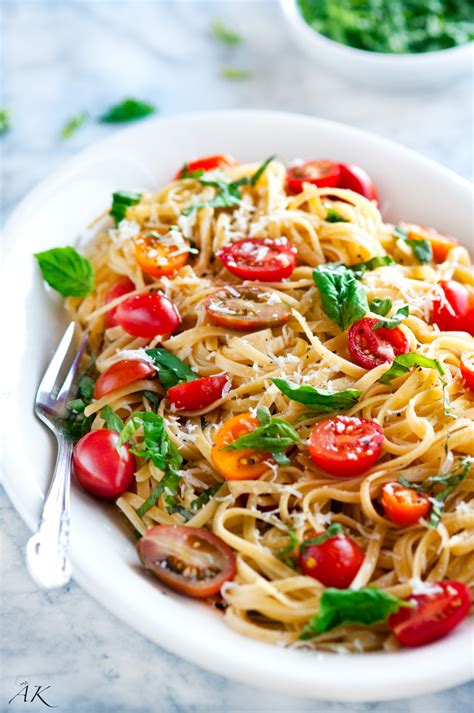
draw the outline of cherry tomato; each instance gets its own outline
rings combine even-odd
[[[196,411],[207,407],[222,397],[226,386],[231,386],[231,381],[227,375],[216,375],[197,379],[192,381],[180,384],[170,388],[167,393],[167,397],[177,410]]]
[[[300,165],[294,165],[288,169],[287,174],[288,190],[292,193],[298,193],[302,191],[304,182],[310,183],[322,187],[336,187],[339,185],[340,173],[340,165],[326,159],[319,159],[317,160],[310,160]]]
[[[381,328],[373,331],[373,326],[378,322],[378,318],[364,318],[351,325],[348,332],[348,346],[353,360],[360,366],[367,369],[371,369],[383,363],[391,362],[399,355],[409,352],[409,342],[403,331],[398,327],[391,329]]]
[[[419,522],[420,518],[427,516],[431,508],[431,503],[428,494],[419,491],[413,488],[409,488],[395,482],[385,484],[382,493],[382,503],[386,517],[399,526],[406,527],[413,525]]]
[[[106,429],[90,431],[78,441],[73,450],[72,463],[74,474],[84,488],[97,497],[104,499],[116,499],[129,488],[133,480],[136,467],[136,460],[126,444],[122,445],[117,452],[117,444],[120,436],[114,431]]]
[[[460,364],[460,368],[462,376],[468,388],[474,390],[474,352],[465,352],[461,354]]]
[[[380,456],[384,436],[381,427],[374,421],[356,417],[342,416],[336,416],[316,423],[311,432],[308,447],[310,455],[317,466],[331,474],[340,477],[350,477],[358,475],[366,471],[376,463]]]
[[[349,164],[340,164],[340,179],[337,187],[351,190],[363,196],[369,200],[377,200],[378,198],[376,189],[371,179],[364,169],[358,166]]]
[[[352,538],[341,533],[328,537],[324,535],[316,536],[323,541],[317,544],[307,544],[303,543],[300,550],[299,563],[302,573],[318,580],[325,586],[343,589],[348,588],[359,570],[364,560],[364,552]],[[330,535],[331,526],[326,534]]]
[[[189,162],[179,170],[175,176],[175,180],[180,179],[186,167],[187,167],[187,173],[191,173],[198,170],[210,171],[218,168],[223,169],[233,166],[238,165],[238,162],[230,156],[226,154],[222,155],[216,155],[200,158]]]
[[[116,318],[119,325],[128,333],[136,337],[149,338],[172,333],[181,322],[181,318],[177,309],[167,298],[154,292],[140,294],[127,298],[117,307]]]
[[[252,480],[257,478],[269,469],[267,462],[272,459],[269,453],[248,448],[236,450],[224,450],[225,447],[242,436],[256,429],[259,425],[258,421],[248,413],[243,413],[235,416],[226,421],[217,432],[211,454],[213,464],[223,477],[228,480]]]
[[[468,291],[465,286],[458,282],[453,281],[440,281],[438,291],[433,300],[432,308],[431,321],[438,326],[441,331],[466,331],[474,336],[474,298]]]
[[[211,321],[220,326],[239,331],[248,331],[270,327],[280,326],[286,323],[291,315],[291,309],[281,301],[277,293],[254,286],[240,286],[224,287],[212,293],[208,298],[205,304],[205,309]]]
[[[413,605],[412,607],[402,607],[388,618],[389,624],[396,637],[403,645],[411,647],[421,646],[442,638],[458,625],[468,614],[471,602],[471,597],[468,587],[460,582],[447,580],[432,584],[432,592],[424,594],[413,594],[406,601]]]
[[[111,286],[105,297],[104,303],[106,304],[114,300],[123,295],[135,290],[135,284],[127,277],[122,277]],[[117,325],[116,314],[117,307],[108,310],[105,314],[105,328],[107,329]]]
[[[231,548],[219,537],[204,528],[168,525],[162,525],[149,529],[136,545],[138,554],[143,565],[168,586],[191,597],[206,598],[218,594],[224,582],[232,580],[236,571],[235,556]]]
[[[216,254],[228,271],[244,280],[257,280],[266,282],[270,281],[277,282],[291,275],[296,264],[296,247],[288,242],[287,238],[283,237],[274,240],[266,238],[251,238],[237,241],[218,250]]]
[[[109,367],[99,376],[96,382],[94,390],[94,398],[99,399],[108,394],[136,381],[150,377],[155,374],[155,369],[147,362],[143,360],[127,359],[116,362]]]
[[[134,239],[135,256],[139,265],[144,272],[154,277],[158,277],[172,274],[186,264],[190,253],[186,251],[189,246],[188,242],[181,239],[174,240],[160,235],[155,231],[145,230]]]
[[[433,259],[437,264],[445,261],[453,247],[460,244],[455,239],[442,233],[438,232],[431,228],[417,225],[403,226],[406,227],[409,240],[426,240],[431,244]]]

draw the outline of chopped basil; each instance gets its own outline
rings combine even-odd
[[[113,193],[112,198],[112,207],[109,213],[115,221],[116,225],[117,225],[125,218],[128,208],[139,203],[142,197],[142,193],[121,191]]]
[[[366,294],[364,289],[352,271],[343,265],[334,266],[329,263],[317,267],[313,272],[313,278],[319,289],[323,308],[326,314],[344,330],[354,322],[362,318],[369,310]]]
[[[327,211],[325,219],[326,222],[334,223],[343,222],[349,222],[349,221],[341,216],[336,210],[332,208],[328,208]]]
[[[225,44],[230,45],[236,45],[242,42],[242,37],[236,32],[217,19],[212,22],[211,29],[211,34],[213,38]]]
[[[182,382],[187,382],[192,381],[198,378],[192,369],[173,354],[164,348],[146,349],[147,355],[151,357],[158,368],[158,377],[161,384],[168,389]]]
[[[254,75],[249,70],[241,69],[234,67],[223,67],[220,72],[221,76],[226,79],[233,80],[242,80],[250,78]]]
[[[269,410],[265,407],[261,407],[257,409],[257,416],[260,426],[249,433],[244,435],[227,445],[223,450],[238,450],[248,448],[263,451],[268,451],[272,456],[278,465],[288,465],[290,461],[285,452],[289,447],[300,443],[299,435],[291,425],[282,419],[271,417]]]
[[[377,298],[372,301],[369,304],[370,311],[381,316],[385,316],[392,308],[392,299],[381,299]]]
[[[403,606],[411,606],[411,604],[396,597],[381,589],[370,587],[364,587],[357,590],[329,588],[324,591],[321,597],[319,613],[309,621],[300,635],[300,639],[305,640],[343,625],[362,624],[368,625],[386,620],[389,615]]]
[[[85,124],[88,119],[88,114],[86,111],[82,111],[73,116],[63,127],[61,131],[61,136],[63,139],[67,139],[71,137],[75,132]]]
[[[80,254],[72,247],[59,247],[35,254],[44,280],[54,289],[64,296],[86,296],[94,290],[94,274],[91,262]]]
[[[394,229],[394,235],[399,239],[404,241],[408,245],[419,262],[423,264],[429,262],[433,259],[431,243],[427,240],[423,239],[410,239],[406,230],[398,227]]]
[[[342,526],[338,523],[334,523],[329,526],[326,532],[314,538],[309,539],[302,542],[300,551],[304,553],[307,548],[314,545],[318,545],[322,544],[332,537],[344,534],[344,530]]]
[[[117,433],[121,433],[125,425],[121,418],[113,411],[111,407],[107,405],[101,410],[100,415],[104,420],[106,425],[106,428],[117,432]]]
[[[66,406],[69,413],[66,418],[60,421],[60,425],[66,436],[72,441],[76,441],[88,432],[89,432],[94,416],[85,417],[83,413],[87,405],[91,403],[93,397],[95,381],[88,375],[95,362],[95,358],[92,357],[86,370],[82,373],[77,382],[77,394],[76,398],[67,402]]]
[[[388,255],[382,256],[376,256],[364,262],[357,263],[347,267],[353,272],[355,276],[359,279],[363,276],[366,271],[370,271],[380,267],[390,265],[395,263],[395,261],[392,257]]]
[[[313,409],[315,413],[325,413],[344,410],[350,408],[356,404],[362,392],[355,389],[349,389],[333,392],[318,389],[309,385],[301,385],[279,378],[273,378],[272,381],[278,388],[283,393],[290,399],[306,405]]]
[[[7,108],[0,108],[0,135],[7,133],[11,129],[10,110]]]
[[[143,118],[155,112],[156,110],[155,106],[149,103],[138,100],[132,98],[128,98],[118,104],[111,107],[98,119],[103,123],[118,123],[132,121]]]
[[[443,367],[440,362],[435,359],[430,358],[414,353],[408,353],[397,356],[387,371],[379,379],[380,383],[389,385],[392,380],[409,372],[412,367],[418,367],[435,369],[441,377],[445,372]]]
[[[298,545],[298,539],[295,531],[291,529],[288,534],[289,534],[289,541],[287,545],[277,552],[276,552],[275,556],[282,560],[286,564],[291,567],[294,567],[295,563],[294,559],[290,556],[294,551]]]
[[[223,483],[217,483],[205,490],[195,499],[191,503],[191,508],[193,511],[197,511],[204,507],[219,490],[222,487]]]
[[[152,391],[146,390],[145,389],[142,393],[144,397],[148,400],[155,410],[157,408],[161,401],[161,399],[159,395]]]
[[[409,314],[409,305],[404,305],[403,307],[399,308],[393,316],[389,318],[382,316],[378,322],[372,327],[373,330],[377,330],[383,327],[388,330],[395,329]]]

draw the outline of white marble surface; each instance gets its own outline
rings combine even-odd
[[[352,86],[309,63],[292,43],[275,2],[189,0],[185,2],[149,2],[138,0],[119,2],[56,2],[0,0],[1,18],[0,42],[3,84],[1,104],[12,108],[13,129],[0,143],[2,179],[1,206],[2,219],[36,182],[81,148],[115,130],[92,122],[67,143],[57,138],[62,125],[74,113],[85,108],[96,116],[111,104],[129,95],[156,102],[164,115],[203,109],[245,107],[298,111],[353,124],[400,141],[441,162],[469,179],[472,168],[472,86],[469,78],[438,91],[372,93],[371,89]],[[266,712],[393,713],[467,713],[472,710],[473,685],[466,685],[441,694],[383,704],[332,704],[295,698],[238,684],[203,671],[154,646],[114,618],[74,584],[63,591],[47,595],[36,590],[23,568],[23,549],[29,533],[3,493],[0,499],[2,527],[2,614],[0,636],[1,675],[0,710],[24,710],[25,702],[18,697],[8,706],[20,680],[28,679],[31,685],[51,686],[44,698],[59,711],[71,713],[175,713]],[[221,17],[245,37],[245,43],[235,49],[222,46],[209,39],[208,28],[213,17]],[[252,79],[234,83],[219,77],[219,67],[231,65],[253,71]],[[32,709],[46,709],[38,699],[28,706]]]

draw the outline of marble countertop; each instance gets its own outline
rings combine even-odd
[[[293,45],[276,2],[243,0],[156,2],[143,0],[97,1],[2,0],[0,9],[3,87],[0,104],[12,108],[12,131],[1,139],[1,220],[36,183],[75,152],[115,130],[92,121],[67,142],[58,138],[62,125],[76,112],[87,109],[93,118],[128,95],[155,102],[163,115],[214,108],[259,108],[300,112],[345,122],[385,135],[428,155],[469,179],[472,168],[471,136],[472,116],[472,85],[469,78],[437,90],[375,92],[369,88],[352,85],[315,66]],[[63,591],[46,594],[37,590],[24,569],[23,550],[29,534],[3,492],[0,496],[2,588],[0,711],[24,709],[24,699],[16,696],[22,682],[50,688],[43,694],[47,702],[68,713],[221,713],[281,713],[285,712],[376,713],[469,713],[474,687],[470,684],[439,694],[389,703],[351,704],[318,702],[257,689],[216,676],[183,661],[152,644],[113,617],[73,583]],[[209,38],[209,26],[214,17],[223,19],[246,39],[239,47],[226,47]],[[230,65],[252,71],[252,78],[240,81],[222,79],[219,68]],[[46,709],[37,697],[30,709]]]

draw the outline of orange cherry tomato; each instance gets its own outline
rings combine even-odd
[[[249,413],[244,413],[235,416],[226,421],[217,432],[211,454],[213,464],[223,477],[228,480],[252,480],[258,478],[270,468],[266,462],[272,459],[270,453],[249,448],[234,450],[225,450],[225,447],[242,436],[256,429],[259,425],[258,421]]]
[[[412,488],[405,487],[398,483],[394,482],[385,485],[382,494],[382,503],[386,517],[399,526],[406,527],[417,524],[421,517],[426,517],[430,511],[431,505],[428,494],[419,491]]]
[[[136,381],[149,378],[155,374],[155,369],[150,364],[143,360],[127,359],[116,362],[109,367],[99,376],[96,382],[94,390],[94,398],[99,399],[106,395]]]
[[[431,244],[433,259],[437,264],[445,261],[449,253],[453,247],[460,244],[455,239],[428,227],[416,225],[409,225],[407,231],[409,240],[427,240]]]
[[[238,162],[234,158],[227,154],[222,155],[215,155],[204,157],[188,162],[182,167],[179,170],[175,176],[175,181],[181,178],[185,169],[187,169],[187,173],[191,173],[198,170],[209,171],[219,168],[224,169],[229,167],[238,165]]]
[[[462,376],[468,388],[474,390],[474,352],[465,352],[461,354],[460,364],[460,368]]]
[[[190,253],[187,250],[189,243],[182,238],[176,242],[166,236],[162,236],[156,231],[145,230],[134,239],[135,255],[137,261],[143,271],[149,275],[155,277],[172,274],[186,264]]]

